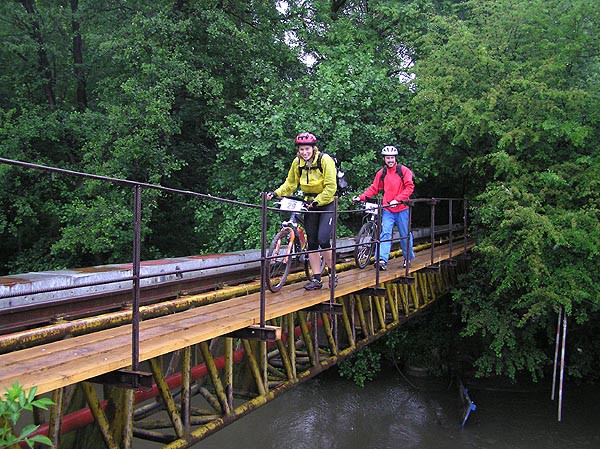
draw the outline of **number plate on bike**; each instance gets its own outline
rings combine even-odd
[[[365,203],[364,206],[365,213],[376,215],[378,214],[378,204],[374,203]]]
[[[302,210],[303,205],[303,201],[295,200],[288,198],[282,198],[280,204],[280,208],[281,210],[292,211],[298,211]]]

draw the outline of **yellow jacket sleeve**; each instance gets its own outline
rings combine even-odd
[[[284,196],[292,194],[298,187],[300,183],[300,174],[298,166],[298,158],[294,158],[294,159],[288,172],[285,182],[278,188],[273,192],[278,196]]]

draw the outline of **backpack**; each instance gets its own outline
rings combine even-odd
[[[388,167],[384,165],[382,174],[380,178],[381,189],[383,190],[384,186],[384,180],[386,175],[388,171]],[[398,173],[401,178],[402,183],[404,184],[404,175],[402,171],[402,165],[398,164],[397,164],[395,169],[396,173]]]
[[[337,192],[338,196],[344,195],[349,190],[349,185],[345,175],[345,172],[341,170],[341,163],[334,155],[328,154],[333,160],[335,164],[336,170],[336,176]],[[306,166],[302,166],[298,165],[300,172],[303,170],[308,170],[316,168],[323,172],[322,164],[321,162],[322,156],[327,153],[319,152],[316,162],[316,167],[312,166],[310,168]]]

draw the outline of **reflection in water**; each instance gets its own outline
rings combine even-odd
[[[585,449],[600,448],[600,385],[583,389],[572,387],[565,394],[562,423],[556,422],[556,404],[549,399],[549,390],[536,385],[530,392],[516,392],[479,390],[472,386],[469,390],[477,408],[463,429],[459,429],[460,405],[457,386],[445,380],[431,380],[413,379],[420,390],[413,389],[392,370],[380,375],[378,379],[361,388],[340,377],[333,371],[301,385],[194,446],[195,449],[394,449],[398,448],[459,449]],[[161,447],[152,444],[136,442],[135,448],[150,448]]]

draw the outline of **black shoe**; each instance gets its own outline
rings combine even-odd
[[[379,260],[378,265],[380,270],[385,271],[387,270],[387,262],[383,260]]]
[[[332,284],[332,278],[333,277],[329,276],[329,285],[330,289],[333,288],[337,287],[338,283],[338,275],[336,274],[333,280],[333,287]]]
[[[407,260],[405,259],[404,258],[403,264],[403,268],[406,268],[407,264]],[[412,266],[411,265],[411,263],[409,260],[408,262],[408,267]]]
[[[317,290],[322,288],[322,281],[313,279],[303,287],[307,290]]]

